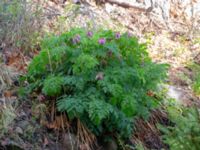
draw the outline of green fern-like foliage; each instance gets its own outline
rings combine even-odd
[[[170,149],[175,150],[189,150],[187,149],[195,150],[199,150],[200,148],[200,123],[200,116],[199,109],[195,108],[182,108],[182,111],[178,110],[173,108],[169,110],[169,114],[170,118],[175,124],[175,126],[170,126],[166,127],[159,125],[160,130],[164,133],[163,135],[163,139],[165,143],[169,145]]]
[[[99,136],[106,134],[118,134],[125,138],[129,137],[131,135],[134,118],[141,116],[146,118],[148,115],[150,110],[158,106],[160,102],[152,96],[147,95],[149,91],[153,92],[157,90],[157,86],[166,76],[166,70],[167,66],[162,64],[156,64],[149,58],[145,44],[139,44],[137,38],[129,35],[128,33],[121,34],[110,31],[101,30],[94,33],[85,31],[84,29],[74,29],[69,32],[63,34],[59,36],[55,36],[45,39],[42,45],[42,51],[34,58],[29,66],[27,75],[29,83],[35,88],[32,89],[40,89],[45,95],[57,97],[57,105],[58,111],[65,111],[70,119],[74,119],[78,118],[94,133]]]
[[[55,76],[49,76],[44,82],[43,88],[42,91],[43,93],[49,96],[55,96],[60,94],[62,90],[63,80],[64,82],[63,77]]]
[[[193,76],[193,82],[191,86],[193,91],[195,95],[200,96],[200,65],[196,63],[192,63],[187,66],[192,70]]]

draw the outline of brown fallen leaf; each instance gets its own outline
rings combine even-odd
[[[12,92],[7,90],[8,91],[4,91],[3,96],[4,94],[4,97],[8,98],[12,97]]]

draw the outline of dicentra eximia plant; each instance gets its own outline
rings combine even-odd
[[[54,36],[44,40],[42,46],[42,50],[32,61],[28,69],[28,81],[33,89],[41,92],[47,96],[57,98],[57,111],[65,111],[69,119],[80,119],[92,132],[98,136],[107,135],[114,135],[118,134],[122,137],[127,138],[131,135],[133,123],[133,119],[140,116],[147,117],[150,110],[158,106],[160,102],[153,97],[146,94],[150,91],[153,92],[157,90],[157,86],[166,76],[166,65],[153,63],[147,53],[145,44],[139,44],[137,38],[132,36],[128,33],[121,34],[110,31],[89,32],[82,29],[74,29],[69,32],[65,33],[60,36]]]

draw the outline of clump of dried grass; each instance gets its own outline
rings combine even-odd
[[[80,147],[81,150],[91,150],[95,149],[96,146],[97,148],[97,140],[94,134],[89,131],[89,129],[88,129],[82,124],[80,120],[78,120],[77,123],[77,136],[80,142],[81,142]]]
[[[4,51],[5,50],[20,49],[27,50],[32,49],[35,44],[36,46],[40,33],[41,35],[42,20],[43,22],[42,15],[42,11],[40,5],[41,4],[38,0],[38,2],[26,0],[9,0],[3,1],[5,0],[1,1],[0,2],[0,27],[1,25],[0,32],[0,47],[2,47]]]
[[[13,81],[17,79],[18,73],[13,69],[15,68],[10,67],[0,63],[0,93],[3,93],[3,91],[8,89],[8,88],[12,86],[13,82]]]
[[[13,122],[16,117],[17,116],[15,111],[16,111],[14,107],[9,103],[8,105],[8,103],[4,104],[6,103],[2,104],[1,102],[0,107],[0,137],[4,135],[8,130],[10,128],[8,128],[11,123]],[[4,101],[5,103],[5,99],[2,99],[1,97],[0,101],[2,102]]]
[[[11,87],[14,79],[15,79],[17,75],[16,72],[7,66],[3,64],[0,64],[0,94],[1,92],[0,99],[0,137],[5,133],[8,131],[8,126],[12,123],[16,116],[16,110],[14,105],[13,107],[13,99],[9,94],[7,95],[6,96],[5,91]]]
[[[142,120],[144,119],[138,119],[135,124],[135,131],[133,136],[131,140],[133,143],[137,145],[139,143],[143,145],[147,148],[150,149],[160,149],[168,147],[163,143],[161,138],[161,134],[157,127],[158,122],[159,123],[167,125],[169,124],[169,119],[168,121],[167,113],[163,110],[154,110],[151,115],[148,121]]]

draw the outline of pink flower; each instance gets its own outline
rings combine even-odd
[[[102,45],[106,43],[106,39],[104,38],[100,38],[98,42],[98,43]]]
[[[72,39],[73,43],[74,44],[75,44],[79,43],[81,38],[80,35],[77,35]]]
[[[118,39],[121,37],[120,33],[118,31],[115,35],[115,38]]]
[[[93,36],[93,32],[92,31],[88,31],[87,34],[88,37],[92,37]]]

